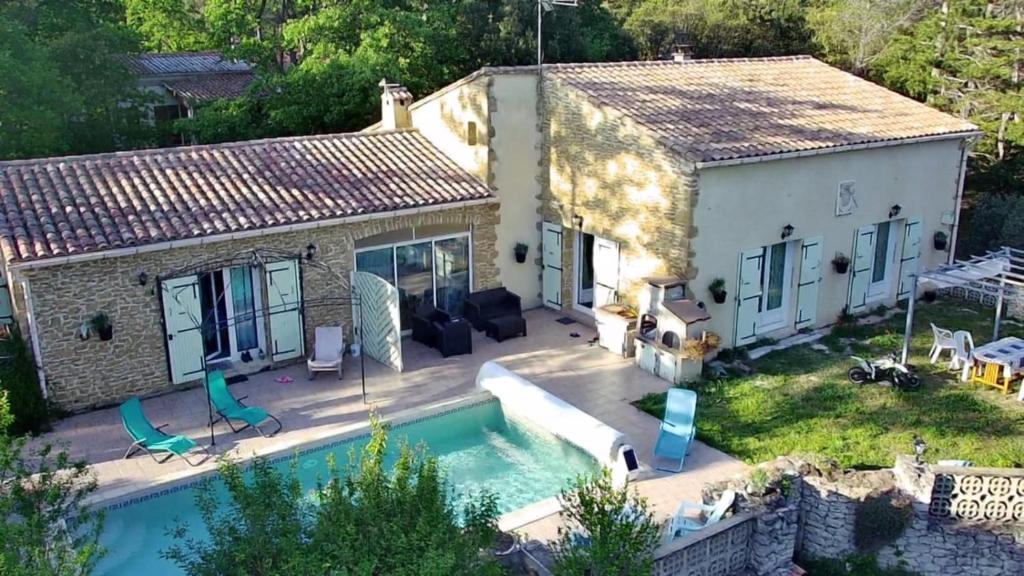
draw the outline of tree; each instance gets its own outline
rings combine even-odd
[[[0,392],[0,574],[7,576],[81,576],[90,574],[103,553],[98,541],[104,519],[84,505],[84,499],[96,489],[95,478],[84,462],[73,462],[65,451],[54,452],[51,446],[45,445],[38,449],[27,450],[25,437],[10,436],[8,431],[13,420],[8,407],[6,392]],[[68,517],[76,520],[73,528],[65,524]]]
[[[209,541],[188,539],[184,525],[171,532],[177,542],[163,553],[190,575],[292,575],[321,574],[406,575],[433,574],[483,576],[501,573],[493,558],[479,552],[493,544],[497,534],[495,498],[488,494],[469,495],[456,504],[434,459],[402,443],[393,467],[387,465],[388,429],[373,415],[370,440],[342,475],[332,465],[329,477],[307,496],[297,479],[295,462],[283,473],[262,459],[256,459],[249,474],[231,461],[221,461],[220,478],[227,488],[227,501],[223,501],[214,484],[208,481],[197,493],[197,503],[210,537]]]
[[[807,19],[816,41],[820,48],[820,54],[826,61],[859,75],[865,75],[873,62],[890,44],[898,33],[905,31],[924,15],[932,4],[929,0],[825,0],[809,10]]]
[[[627,484],[620,488],[614,488],[609,472],[606,470],[592,478],[577,478],[574,485],[560,495],[564,525],[559,528],[559,536],[554,549],[556,576],[626,576],[652,573],[654,565],[653,554],[660,538],[659,526],[653,519],[646,502]]]

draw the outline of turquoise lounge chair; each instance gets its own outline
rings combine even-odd
[[[171,458],[176,455],[182,458],[191,466],[195,466],[205,461],[209,454],[206,448],[198,446],[196,442],[187,437],[179,435],[172,436],[160,431],[165,425],[154,427],[145,415],[139,397],[133,397],[119,406],[123,425],[133,442],[126,452],[123,458],[127,459],[138,450],[143,450],[159,463],[167,462]],[[194,463],[190,461],[186,455],[197,446],[207,454],[202,460]],[[161,460],[157,458],[156,453],[167,453],[167,457]]]
[[[697,398],[696,392],[687,389],[673,388],[668,391],[664,420],[661,424],[659,435],[654,450],[654,459],[657,469],[670,472],[678,472],[682,470],[684,460],[689,451],[696,430],[694,422]],[[657,465],[659,457],[677,464],[672,467],[665,467]]]
[[[238,433],[250,427],[254,429],[263,437],[273,436],[283,428],[282,424],[277,418],[258,407],[247,407],[242,402],[246,396],[236,399],[229,390],[222,371],[214,371],[209,373],[207,379],[211,403],[219,417],[215,421],[225,420],[233,432]],[[260,425],[269,420],[273,420],[277,425],[277,429],[269,434],[264,433]],[[243,421],[245,425],[237,429],[231,421]]]
[[[732,506],[735,500],[735,492],[731,490],[726,490],[714,505],[708,505],[685,502],[681,503],[674,517],[670,520],[668,537],[669,541],[703,529],[713,525],[720,521],[724,515]],[[684,514],[690,510],[697,511],[708,516],[704,523],[692,517],[688,517]]]

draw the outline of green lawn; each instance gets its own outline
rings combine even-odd
[[[751,464],[787,454],[815,453],[835,458],[844,466],[862,468],[891,466],[896,455],[912,453],[912,437],[918,433],[929,445],[926,459],[968,459],[981,466],[1024,466],[1024,404],[997,391],[957,382],[954,374],[945,371],[945,363],[930,366],[926,357],[932,341],[929,321],[951,329],[968,329],[978,346],[991,338],[993,311],[955,299],[941,299],[931,304],[919,303],[916,309],[911,363],[917,367],[924,383],[917,392],[898,392],[876,385],[857,386],[848,382],[846,372],[853,362],[843,352],[842,338],[855,338],[852,348],[856,355],[872,357],[900,349],[905,316],[903,312],[876,326],[841,326],[820,342],[830,347],[830,353],[819,352],[806,345],[779,351],[748,363],[755,371],[749,375],[737,375],[693,385],[699,391],[698,438]],[[660,418],[664,409],[664,394],[646,396],[636,406]],[[1004,322],[1001,336],[1024,336],[1024,328],[1015,322]]]

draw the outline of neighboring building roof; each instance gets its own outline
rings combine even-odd
[[[166,81],[164,84],[167,89],[177,96],[189,102],[194,103],[210,101],[218,99],[232,99],[243,95],[254,79],[254,74],[234,72],[219,74],[206,74]]]
[[[0,247],[7,262],[23,262],[229,233],[494,198],[486,185],[451,161],[414,129],[376,133],[311,136],[61,158],[0,162]]]
[[[579,91],[595,104],[614,109],[649,130],[669,148],[692,162],[711,162],[936,136],[962,136],[977,132],[978,127],[807,56],[769,58],[549,65],[544,68],[545,76]]]
[[[130,55],[125,58],[126,65],[131,73],[140,76],[179,75],[234,72],[252,72],[252,67],[245,61],[225,59],[219,52],[203,52],[149,53]]]

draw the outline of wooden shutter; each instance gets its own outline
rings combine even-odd
[[[762,271],[764,256],[763,248],[740,252],[739,269],[736,324],[734,344],[739,346],[756,341],[757,322],[763,290],[762,283]]]
[[[267,286],[267,302],[269,318],[271,345],[271,359],[276,362],[304,356],[304,343],[303,322],[301,306],[302,300],[298,261],[293,259],[267,264],[265,271]]]
[[[866,309],[866,301],[871,282],[872,269],[876,236],[876,225],[869,225],[858,229],[854,241],[850,286],[848,300],[848,310],[851,314],[861,312]]]
[[[549,222],[543,222],[543,264],[542,289],[545,307],[560,309],[562,304],[561,298],[562,286],[562,246],[563,234],[561,225]]]
[[[619,246],[617,242],[595,237],[593,261],[594,277],[593,308],[597,308],[617,301],[619,277]]]
[[[371,273],[352,271],[352,293],[358,297],[358,303],[353,303],[353,320],[355,328],[356,342],[362,334],[363,353],[400,373],[403,369],[399,298],[399,292],[391,283]]]
[[[897,298],[901,300],[908,297],[913,286],[913,280],[912,275],[917,273],[921,251],[920,247],[922,236],[922,223],[920,218],[911,218],[906,221],[901,261],[899,286]]]
[[[12,302],[6,274],[0,271],[0,325],[10,325],[14,323]]]
[[[797,315],[795,324],[797,328],[809,327],[815,325],[818,302],[818,297],[821,279],[821,269],[823,249],[823,238],[815,237],[803,241],[801,248],[800,273],[797,294]]]
[[[192,275],[161,281],[161,299],[168,358],[172,383],[180,384],[203,378],[204,352],[201,325],[203,319],[200,301],[198,276]]]

